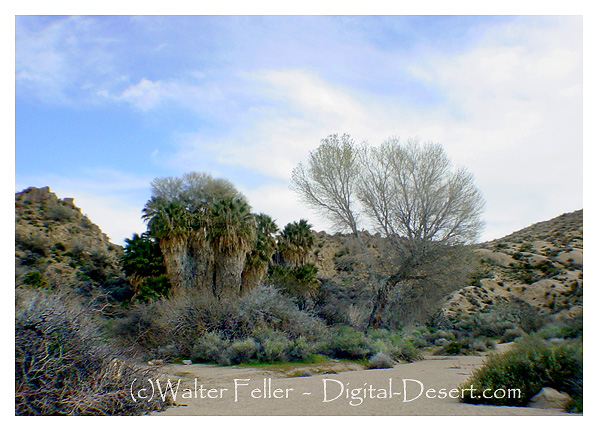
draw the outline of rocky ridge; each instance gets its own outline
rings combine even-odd
[[[60,199],[47,187],[30,187],[15,194],[15,287],[54,288],[74,288],[84,293],[93,291],[98,288],[117,290],[127,290],[119,262],[123,247],[111,243],[108,237],[75,206],[73,198]]]
[[[505,302],[515,299],[523,301],[544,314],[558,317],[573,318],[582,315],[583,267],[583,210],[570,212],[547,221],[537,223],[496,240],[480,244],[476,250],[479,260],[480,266],[472,278],[472,285],[463,288],[450,295],[444,306],[445,313],[450,316],[479,312],[501,302]]]
[[[471,278],[471,284],[455,291],[446,298],[442,311],[449,317],[480,312],[500,303],[519,300],[547,315],[574,317],[582,315],[583,258],[583,211],[579,210],[528,227],[496,240],[477,245],[475,252],[478,258],[478,265]],[[122,247],[111,243],[106,235],[75,206],[73,198],[60,199],[47,187],[39,188],[31,187],[15,194],[15,283],[17,287],[74,287],[80,291],[89,292],[100,287],[107,289],[117,297],[130,289],[119,264]],[[318,269],[317,277],[322,281],[333,281],[336,285],[345,287],[342,294],[350,297],[351,304],[369,300],[368,285],[369,257],[379,258],[385,254],[385,238],[363,231],[361,235],[362,245],[349,234],[314,232],[315,242],[308,261],[313,262]]]

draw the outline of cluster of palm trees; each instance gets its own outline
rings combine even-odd
[[[278,239],[279,252],[281,264],[290,267],[296,268],[307,264],[307,259],[314,242],[314,236],[311,231],[311,226],[306,220],[302,219],[298,222],[292,222],[285,226]]]
[[[143,217],[148,227],[148,234],[159,244],[172,287],[172,296],[187,293],[199,293],[213,296],[220,300],[236,297],[258,286],[263,281],[274,254],[278,251],[280,256],[288,265],[295,266],[305,263],[314,239],[306,220],[288,224],[277,238],[278,227],[270,216],[263,214],[253,214],[246,198],[227,180],[214,178],[207,174],[192,172],[178,178],[174,177],[158,178],[152,182],[152,196],[143,209]]]

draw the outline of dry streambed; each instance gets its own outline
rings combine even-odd
[[[164,365],[160,371],[166,375],[161,381],[161,388],[168,384],[169,378],[175,392],[177,405],[162,412],[155,412],[151,415],[171,416],[206,415],[339,415],[343,416],[356,415],[503,415],[507,416],[522,415],[568,415],[562,412],[554,410],[463,404],[456,399],[459,390],[454,390],[467,379],[472,371],[483,364],[485,356],[455,356],[448,357],[426,356],[424,360],[408,364],[400,364],[390,369],[365,370],[358,364],[347,362],[328,362],[314,365],[258,367],[225,367],[195,364],[191,365],[172,364]]]

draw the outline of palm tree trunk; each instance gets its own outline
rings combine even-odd
[[[214,267],[214,284],[213,288],[216,296],[219,300],[236,298],[240,296],[241,292],[241,277],[244,267],[246,253],[245,249],[240,251],[236,251],[232,254],[219,253],[215,256]]]
[[[197,232],[190,237],[189,252],[192,290],[201,294],[213,296],[213,275],[215,262],[214,253],[207,240],[202,232]]]
[[[241,276],[241,296],[251,291],[259,286],[262,282],[267,272],[268,268],[268,262],[264,262],[251,267],[245,266]]]
[[[168,276],[171,282],[173,296],[177,296],[182,294],[187,291],[188,286],[187,279],[186,265],[187,257],[187,250],[185,240],[179,237],[168,237],[160,240],[160,247],[164,257]]]

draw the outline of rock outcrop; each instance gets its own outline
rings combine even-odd
[[[583,210],[565,214],[548,221],[538,223],[496,240],[479,245],[476,251],[480,261],[480,266],[470,286],[462,288],[450,295],[444,306],[445,313],[449,316],[478,312],[487,309],[500,302],[505,302],[515,299],[522,301],[546,316],[573,318],[582,315],[583,268]]]
[[[119,262],[123,247],[111,243],[106,235],[76,207],[73,198],[60,199],[47,187],[38,188],[31,187],[15,194],[15,287],[72,289],[79,292],[88,293],[102,289],[111,291],[128,289]]]

